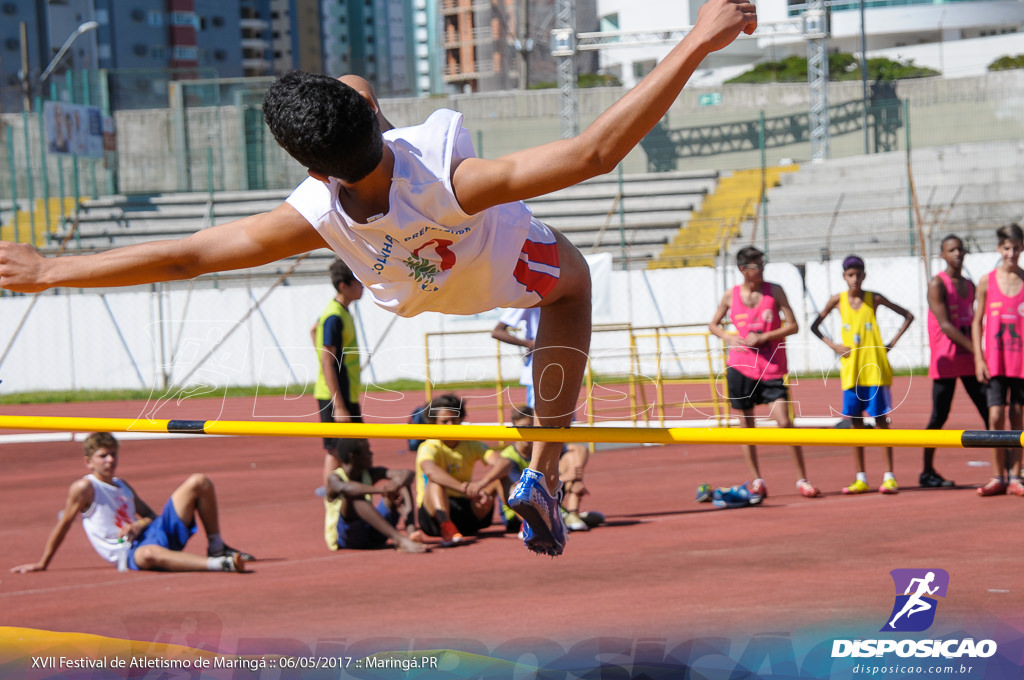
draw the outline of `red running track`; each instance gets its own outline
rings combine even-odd
[[[156,508],[189,472],[203,471],[216,482],[226,540],[259,556],[251,574],[120,573],[99,560],[76,524],[47,573],[8,574],[7,567],[37,559],[73,479],[85,472],[79,443],[60,442],[0,445],[5,485],[0,508],[0,542],[6,563],[0,577],[2,625],[179,644],[226,652],[244,651],[244,640],[258,639],[262,653],[375,639],[412,640],[418,648],[474,649],[529,634],[566,643],[594,637],[675,638],[810,630],[865,621],[865,632],[877,631],[893,604],[890,569],[935,566],[949,571],[951,586],[941,612],[964,625],[994,623],[1024,628],[1019,587],[1019,533],[1024,497],[977,498],[973,488],[989,478],[988,450],[941,450],[938,469],[960,485],[952,490],[919,490],[920,450],[897,449],[895,474],[903,489],[898,496],[842,496],[838,490],[853,480],[852,455],[847,447],[806,450],[810,479],[826,492],[822,499],[806,499],[795,493],[795,473],[786,447],[761,447],[762,466],[771,494],[762,507],[720,511],[692,500],[698,482],[726,485],[746,481],[747,471],[737,448],[706,446],[641,447],[598,451],[587,469],[588,507],[605,512],[608,524],[585,534],[573,534],[565,554],[556,560],[529,554],[516,538],[491,529],[475,544],[414,556],[390,551],[329,553],[322,539],[322,501],[314,495],[323,456],[318,439],[195,437],[123,441],[120,472]],[[309,417],[311,398],[189,400],[155,414],[159,418],[227,419]],[[897,379],[894,427],[923,427],[930,407],[930,382]],[[141,403],[91,403],[5,407],[7,414],[136,417],[143,411]],[[839,400],[838,387],[805,381],[794,389],[800,416],[825,415]],[[422,399],[417,395],[395,395],[396,401],[370,403],[368,422],[401,419]],[[378,464],[411,468],[413,457],[397,439],[372,442]],[[958,393],[949,427],[974,430],[980,424],[965,395]],[[868,448],[867,463],[871,484],[880,483],[881,452]],[[205,551],[201,530],[187,549]]]

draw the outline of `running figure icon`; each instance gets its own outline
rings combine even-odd
[[[937,584],[933,589],[928,586],[935,580],[935,572],[929,571],[924,578],[911,579],[903,595],[909,595],[911,590],[917,583],[917,588],[913,595],[910,596],[900,611],[893,618],[888,624],[890,628],[895,628],[895,622],[906,613],[907,618],[916,613],[931,609],[933,605],[922,598],[923,594],[932,595],[940,588]]]

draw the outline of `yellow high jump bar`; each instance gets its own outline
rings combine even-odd
[[[162,420],[113,418],[18,416],[0,416],[0,430],[32,430],[74,432],[115,432],[196,434],[247,436],[417,439],[562,442],[566,443],[685,444],[763,444],[846,446],[883,446],[951,448],[1021,447],[1023,431],[849,429],[788,428],[784,429],[619,427],[515,428],[502,426],[335,423],[268,421]]]

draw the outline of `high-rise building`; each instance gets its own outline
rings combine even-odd
[[[270,0],[240,0],[238,10],[241,39],[240,44],[242,53],[241,58],[243,76],[265,76],[273,73],[273,57]],[[222,6],[227,3],[215,3]]]
[[[350,73],[359,75],[372,82],[380,95],[411,95],[424,93],[419,88],[417,58],[417,32],[416,19],[420,12],[406,0],[323,0],[321,6],[323,66],[323,73],[335,75]]]
[[[443,49],[442,79],[448,90],[472,92],[518,88],[523,89],[541,82],[553,83],[555,79],[555,60],[550,53],[550,31],[555,21],[555,0],[498,0],[493,3],[486,0],[435,0],[439,5],[443,31],[441,41]],[[576,0],[576,31],[583,32],[597,30],[596,5],[594,0]],[[577,69],[583,73],[592,72],[597,68],[594,56],[577,56]]]
[[[28,82],[34,93],[40,90],[38,79],[66,39],[84,22],[95,21],[98,27],[79,36],[54,71],[51,80],[59,80],[66,69],[106,69],[113,107],[118,108],[161,106],[166,103],[168,80],[271,75],[273,64],[270,0],[50,0],[46,3],[33,0],[0,0],[0,103],[5,111],[22,110],[20,24],[25,23],[28,55]]]
[[[412,42],[413,54],[413,67],[415,82],[414,95],[423,96],[433,93],[440,93],[444,91],[441,73],[442,55],[439,39],[440,32],[439,27],[438,0],[412,0],[413,16],[413,38]]]
[[[293,69],[316,73],[323,73],[323,57],[320,12],[320,0],[271,0],[270,7],[274,75],[281,75]]]

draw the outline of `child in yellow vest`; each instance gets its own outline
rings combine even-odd
[[[329,271],[335,295],[311,330],[311,335],[317,354],[319,372],[314,391],[321,422],[363,423],[360,405],[358,399],[361,391],[360,376],[361,355],[354,321],[349,309],[350,305],[362,297],[363,285],[356,279],[351,270],[342,260],[338,259],[332,263]],[[325,486],[334,472],[341,464],[335,454],[338,438],[323,438],[325,453],[323,472]]]
[[[839,356],[841,365],[840,375],[844,395],[842,416],[849,418],[852,428],[863,429],[863,413],[874,418],[876,427],[885,429],[889,427],[888,413],[892,410],[890,390],[892,379],[892,371],[887,354],[914,320],[913,314],[878,293],[863,290],[862,285],[866,276],[863,259],[852,254],[843,261],[843,276],[849,290],[832,296],[812,325],[810,330]],[[876,309],[880,306],[886,307],[903,317],[903,325],[888,343],[883,343],[876,319]],[[863,447],[855,446],[854,450],[857,477],[854,483],[842,490],[846,494],[864,493],[871,490],[866,477]],[[879,492],[885,494],[898,494],[898,486],[893,474],[893,447],[884,447],[886,469]],[[842,323],[841,344],[821,334],[820,324],[838,307]]]
[[[397,470],[373,465],[373,454],[366,439],[337,439],[334,457],[340,463],[327,480],[325,500],[325,540],[330,550],[383,548],[390,538],[395,551],[409,553],[420,553],[428,551],[415,529],[411,488],[414,473],[410,470]],[[404,515],[407,535],[397,529],[397,524]],[[377,504],[373,504],[373,495],[381,496]]]

